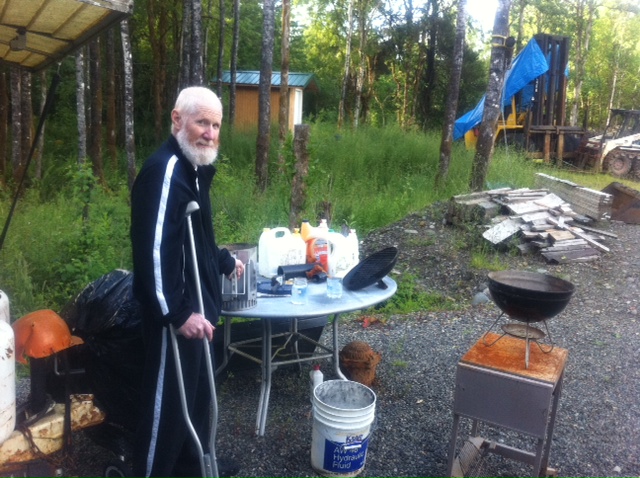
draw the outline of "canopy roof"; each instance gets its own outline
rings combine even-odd
[[[133,0],[0,0],[0,62],[18,65],[33,71],[43,68],[50,64],[59,60],[109,27],[129,15],[133,9]]]

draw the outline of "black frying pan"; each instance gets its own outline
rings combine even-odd
[[[349,290],[353,291],[362,289],[377,283],[380,288],[387,288],[387,285],[381,280],[393,269],[398,257],[398,249],[395,247],[388,247],[370,255],[360,262],[346,274],[343,280],[343,287]]]

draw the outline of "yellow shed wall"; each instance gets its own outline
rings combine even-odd
[[[235,128],[244,129],[256,128],[258,123],[258,103],[259,96],[257,88],[238,87],[236,91],[236,109]],[[271,89],[271,108],[270,115],[272,123],[278,123],[279,110],[280,106],[280,93],[278,89]],[[295,88],[289,88],[289,129],[293,131],[294,123],[295,101]]]

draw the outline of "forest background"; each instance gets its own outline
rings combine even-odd
[[[256,242],[262,228],[289,224],[291,184],[295,169],[291,134],[271,127],[266,158],[260,159],[260,131],[233,131],[233,92],[218,81],[223,70],[264,70],[265,42],[271,47],[272,69],[312,73],[320,89],[305,103],[305,123],[311,124],[310,168],[306,176],[306,200],[302,214],[314,221],[327,216],[335,227],[353,226],[363,235],[433,202],[468,191],[473,153],[454,143],[450,172],[443,187],[433,187],[454,61],[457,15],[466,2],[453,0],[390,1],[356,0],[302,0],[292,5],[271,0],[135,0],[133,15],[55,66],[34,74],[12,67],[0,66],[0,218],[7,218],[15,191],[21,196],[0,255],[0,286],[12,299],[14,317],[41,307],[58,310],[87,284],[115,268],[130,268],[128,191],[142,160],[168,135],[170,110],[179,88],[192,82],[193,63],[201,61],[202,83],[208,84],[223,97],[225,112],[219,170],[213,195],[218,237],[227,242]],[[636,1],[590,0],[499,0],[502,7],[508,4],[510,34],[516,39],[515,55],[536,32],[567,36],[571,39],[567,123],[601,131],[612,107],[634,109],[640,101],[640,7]],[[464,50],[456,118],[474,106],[487,89],[491,32],[483,31],[473,19],[466,19]],[[489,170],[487,185],[530,186],[538,166],[514,151],[498,150]],[[36,149],[24,189],[19,188],[38,118],[54,74],[62,78],[46,128]],[[601,175],[582,178],[589,185],[609,184]],[[131,57],[132,89],[127,89],[127,52]],[[193,10],[200,8],[199,22],[193,23]],[[130,118],[126,106],[133,106]]]

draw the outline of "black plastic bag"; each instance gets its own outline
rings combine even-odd
[[[73,301],[66,305],[60,314],[74,334],[82,338],[85,343],[70,350],[71,368],[84,368],[85,373],[76,379],[79,391],[93,393],[97,404],[107,415],[107,421],[132,429],[137,422],[144,361],[144,351],[142,333],[142,323],[139,304],[133,296],[132,287],[133,274],[123,270],[114,270],[88,285]]]

